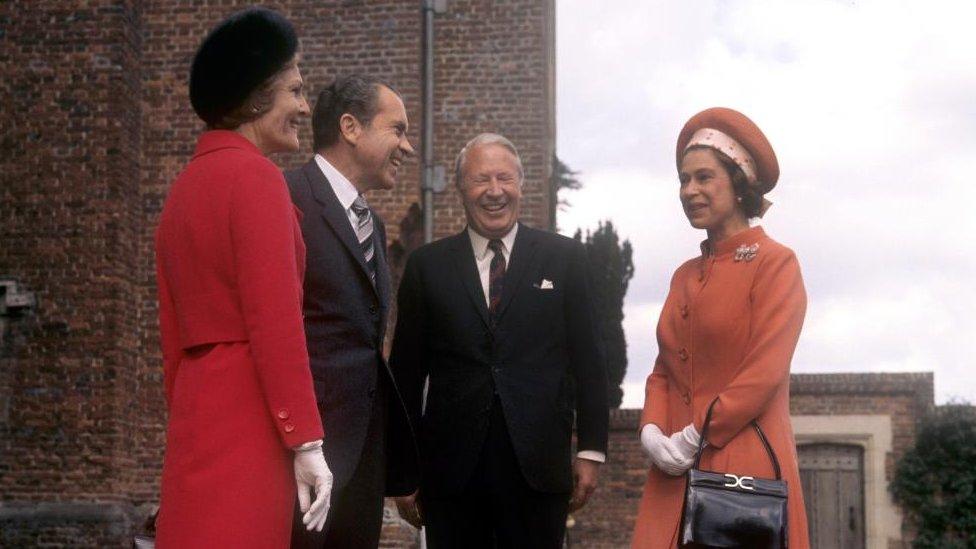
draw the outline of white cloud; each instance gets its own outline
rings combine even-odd
[[[630,368],[627,380],[640,393],[656,349],[649,309],[663,300],[672,271],[683,260],[695,254],[702,234],[689,228],[678,207],[674,165],[674,139],[688,116],[713,104],[737,108],[756,120],[775,146],[783,170],[780,184],[769,197],[776,203],[764,222],[769,234],[798,251],[811,305],[794,365],[796,371],[882,371],[935,370],[938,400],[957,394],[976,401],[976,376],[970,347],[976,334],[976,295],[969,287],[976,274],[976,184],[976,100],[976,40],[970,30],[976,6],[966,2],[761,1],[757,0],[690,2],[618,0],[610,4],[576,0],[559,0],[557,49],[559,154],[568,165],[582,172],[585,189],[567,195],[574,207],[559,218],[565,233],[609,217],[634,246],[636,267],[626,307]]]

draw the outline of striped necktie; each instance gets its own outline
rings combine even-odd
[[[489,267],[489,313],[493,318],[496,313],[501,297],[503,286],[503,281],[506,268],[506,260],[503,251],[503,243],[498,239],[493,239],[489,241],[488,247],[494,254]]]
[[[367,265],[371,282],[375,285],[376,271],[376,261],[373,236],[374,226],[371,212],[363,196],[359,195],[352,204],[351,208],[358,218],[358,223],[356,229],[358,241]]]

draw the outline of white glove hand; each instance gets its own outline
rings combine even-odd
[[[303,521],[308,531],[322,531],[331,505],[330,501],[333,484],[333,476],[326,462],[320,444],[309,447],[305,445],[295,451],[294,468],[300,508],[303,513]],[[310,503],[310,490],[315,491],[315,501]]]
[[[683,459],[693,461],[697,453],[701,437],[694,425],[690,424],[683,429],[672,434],[670,439],[680,454]]]
[[[640,438],[643,448],[653,462],[662,472],[674,476],[680,476],[691,467],[693,460],[684,458],[675,446],[671,439],[665,436],[655,424],[646,424],[641,431]]]

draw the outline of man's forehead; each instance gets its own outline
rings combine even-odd
[[[515,154],[502,144],[496,143],[482,143],[474,146],[468,152],[469,158],[484,160],[505,160],[517,165],[517,160]]]
[[[388,88],[384,86],[381,87],[380,98],[381,111],[385,111],[390,117],[407,124],[407,117],[404,104],[402,100],[398,95]]]

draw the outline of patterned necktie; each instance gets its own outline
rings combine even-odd
[[[496,313],[501,297],[504,277],[506,269],[506,261],[503,252],[503,245],[500,239],[493,239],[489,241],[488,248],[495,253],[490,263],[489,280],[489,312],[493,317]]]
[[[376,263],[373,234],[373,221],[372,216],[364,197],[360,194],[352,204],[351,208],[358,218],[358,224],[356,229],[357,237],[367,265],[371,282],[375,285],[376,271]]]

